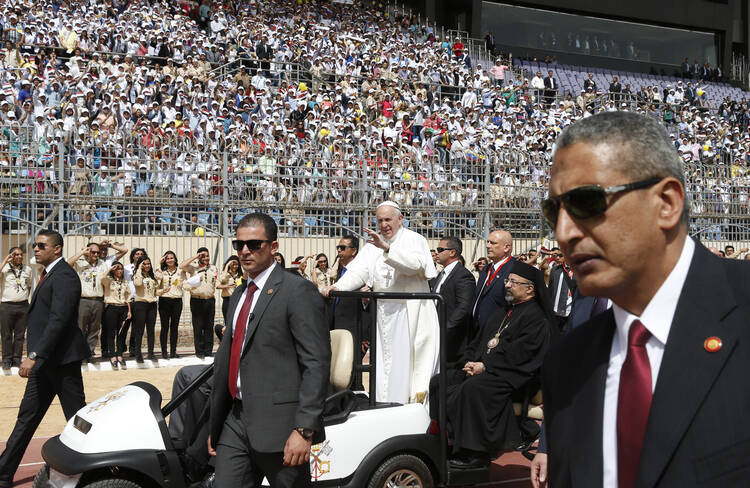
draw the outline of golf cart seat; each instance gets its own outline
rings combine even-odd
[[[521,417],[525,407],[526,411],[525,418],[543,421],[542,396],[542,390],[538,389],[532,396],[525,398],[523,402],[514,402],[513,405],[514,413],[517,417]]]
[[[342,329],[330,330],[331,353],[330,376],[330,382],[336,392],[346,389],[350,386],[352,377],[354,353],[354,348],[352,335],[348,330]]]
[[[344,422],[352,411],[356,403],[356,397],[349,387],[352,381],[354,354],[354,344],[352,335],[348,330],[342,329],[330,330],[331,355],[329,383],[333,393],[326,398],[325,402],[323,424],[332,425]]]

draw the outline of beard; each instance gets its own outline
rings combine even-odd
[[[508,304],[512,304],[513,303],[515,298],[511,291],[507,291],[505,294],[505,299]]]

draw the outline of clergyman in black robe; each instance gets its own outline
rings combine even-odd
[[[451,466],[457,468],[481,467],[502,450],[517,446],[521,440],[521,432],[513,410],[513,394],[522,388],[538,374],[552,338],[551,308],[541,272],[532,266],[516,261],[506,282],[506,302],[513,304],[491,317],[467,349],[463,358],[454,369],[446,371],[447,393],[447,407],[446,414],[452,451]],[[437,419],[437,375],[432,382],[430,403],[432,418]]]

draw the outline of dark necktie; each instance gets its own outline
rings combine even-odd
[[[333,313],[335,314],[337,304],[339,303],[339,297],[336,297],[334,300]],[[341,278],[345,273],[347,269],[346,268],[344,265],[341,270],[341,272],[338,277],[337,280]]]
[[[603,298],[599,297],[594,299],[595,300],[590,317],[594,317],[606,311],[608,307],[608,298]]]
[[[637,320],[631,324],[628,336],[628,346],[626,358],[620,374],[617,415],[618,488],[634,488],[649,414],[652,397],[652,385],[651,368],[645,345],[652,334]]]
[[[247,287],[247,292],[236,323],[232,341],[229,370],[229,390],[232,398],[237,398],[237,383],[240,359],[242,354],[246,329],[254,294],[258,288],[254,282],[250,282]]]
[[[438,286],[439,285],[441,280],[444,275],[444,270],[441,270],[438,274],[435,280],[433,288],[431,291],[436,292],[437,292]]]
[[[45,277],[47,273],[46,267],[41,274],[40,278],[37,284],[37,288],[39,286]]]

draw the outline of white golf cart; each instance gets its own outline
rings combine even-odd
[[[413,487],[430,488],[436,486],[470,485],[489,482],[489,468],[466,470],[449,470],[445,412],[445,395],[441,395],[439,427],[433,425],[423,404],[384,404],[375,401],[375,327],[371,328],[371,364],[363,366],[354,346],[361,342],[346,330],[331,331],[331,383],[335,391],[325,402],[340,404],[339,410],[325,417],[326,441],[311,447],[310,472],[314,487],[347,487],[356,488]],[[43,447],[42,454],[46,464],[35,477],[34,487],[73,488],[183,488],[189,485],[181,459],[184,444],[171,439],[165,418],[212,374],[211,366],[168,404],[160,408],[162,396],[158,389],[146,382],[135,382],[112,392],[82,408],[68,423],[61,434],[48,440]],[[444,308],[440,294],[424,293],[334,292],[340,298],[401,299],[436,299],[440,305],[441,369],[445,369],[444,348]],[[369,372],[369,395],[349,389],[355,372]],[[443,375],[439,391],[445,392]]]

